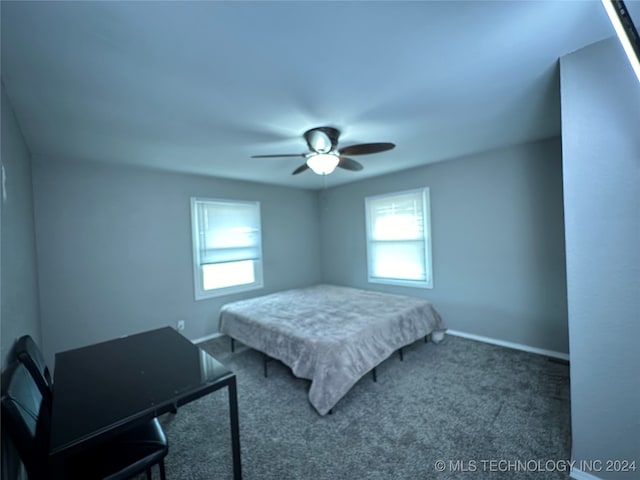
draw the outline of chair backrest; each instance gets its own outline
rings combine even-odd
[[[7,431],[26,469],[30,479],[46,478],[47,471],[50,424],[49,409],[43,404],[43,397],[31,374],[21,362],[13,362],[2,374],[2,428]]]
[[[31,374],[47,404],[50,406],[52,397],[52,383],[49,369],[47,366],[41,351],[30,335],[24,335],[15,343],[14,350],[16,356],[24,365]]]

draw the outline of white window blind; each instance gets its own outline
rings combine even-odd
[[[260,207],[258,202],[235,201],[227,200],[192,198],[192,217],[194,260],[194,269],[196,288],[196,299],[232,293],[262,287],[261,235]]]
[[[368,270],[369,281],[373,282],[432,287],[429,221],[429,207],[428,188],[366,198]]]

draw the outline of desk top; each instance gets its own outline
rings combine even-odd
[[[225,386],[234,374],[222,364],[170,327],[167,327],[59,353],[55,357],[55,368],[50,453],[55,455],[96,439],[117,433]]]

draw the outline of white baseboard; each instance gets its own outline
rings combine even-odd
[[[602,480],[598,477],[592,474],[584,472],[584,471],[577,469],[573,469],[570,473],[570,477],[577,480]]]
[[[448,329],[446,333],[452,335],[470,339],[482,342],[519,350],[569,361],[569,354],[548,350],[538,348],[516,343],[499,340],[488,337],[466,333],[455,330]]]
[[[223,334],[218,332],[196,339],[195,339],[191,341],[196,344],[201,343],[223,336]]]

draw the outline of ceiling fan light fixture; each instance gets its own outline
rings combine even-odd
[[[333,154],[315,154],[309,156],[306,162],[313,172],[319,175],[327,175],[333,172],[338,164],[340,159],[337,155]]]

